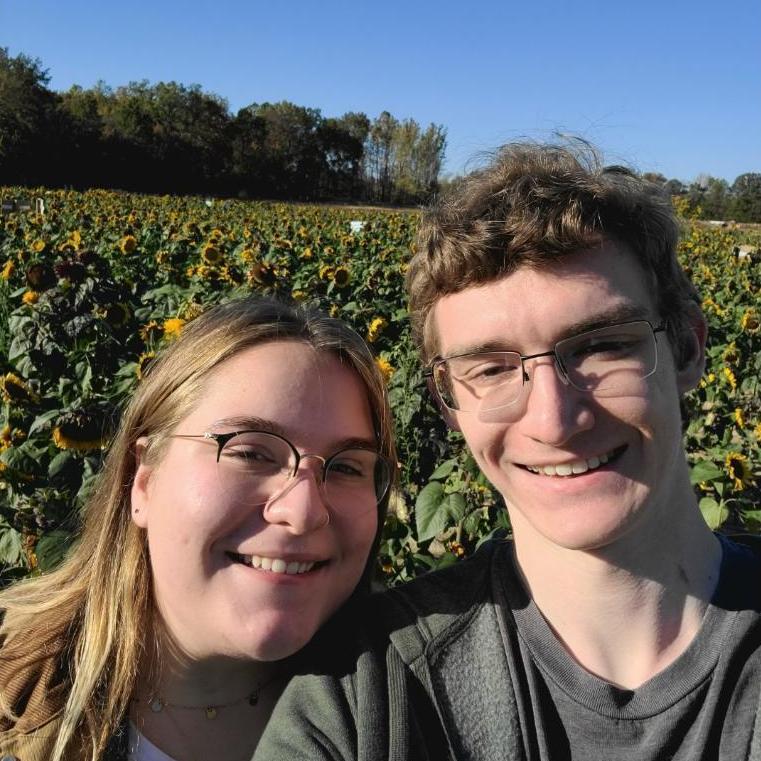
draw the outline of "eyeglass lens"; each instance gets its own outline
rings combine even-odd
[[[246,504],[264,504],[285,489],[297,470],[297,456],[287,441],[275,435],[256,431],[238,433],[227,441],[220,451],[217,466],[221,488],[230,496]],[[324,467],[324,492],[330,506],[336,510],[352,512],[373,509],[386,493],[390,483],[390,467],[384,458],[374,451],[358,448],[347,448],[331,456]],[[322,473],[306,477],[316,477],[320,482]]]
[[[555,353],[561,374],[575,389],[592,392],[601,396],[619,396],[639,393],[642,388],[641,381],[655,372],[657,361],[657,347],[653,331],[648,321],[634,321],[593,330],[562,340],[556,344]],[[523,365],[520,354],[508,351],[478,353],[443,360],[434,367],[434,380],[437,390],[445,404],[451,408],[464,411],[489,411],[514,404],[521,396],[524,382]]]

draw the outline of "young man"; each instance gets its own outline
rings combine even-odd
[[[504,497],[513,527],[513,542],[493,542],[471,560],[373,600],[364,613],[365,633],[349,655],[356,632],[336,632],[332,674],[312,674],[296,681],[256,758],[405,759],[646,760],[761,759],[761,547],[737,544],[710,533],[698,510],[682,445],[681,396],[696,385],[703,371],[706,328],[696,293],[676,261],[678,226],[668,199],[624,168],[600,168],[593,159],[559,147],[518,144],[503,148],[492,165],[470,176],[454,195],[425,215],[408,280],[413,327],[434,393],[449,424],[462,432],[479,466]]]

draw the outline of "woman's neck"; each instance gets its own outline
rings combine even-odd
[[[196,660],[170,652],[162,651],[161,664],[149,663],[140,671],[147,677],[139,680],[130,709],[130,717],[137,729],[155,745],[177,761],[194,761],[211,758],[221,761],[233,761],[250,759],[278,698],[287,681],[288,671],[282,662],[266,663],[219,657]]]

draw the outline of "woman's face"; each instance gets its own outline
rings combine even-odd
[[[142,455],[132,488],[132,516],[135,523],[147,531],[156,602],[165,626],[178,645],[193,658],[221,656],[269,661],[283,658],[301,649],[353,591],[364,569],[377,527],[377,505],[358,504],[356,509],[339,511],[326,504],[320,482],[321,460],[306,457],[287,488],[264,505],[245,499],[239,488],[233,489],[217,462],[217,442],[212,439],[171,437],[160,462],[149,464]],[[300,452],[328,457],[351,443],[376,447],[366,390],[356,373],[330,354],[319,353],[305,343],[293,340],[265,343],[245,350],[222,364],[209,377],[195,409],[178,425],[175,434],[225,433],[251,427],[279,431]]]

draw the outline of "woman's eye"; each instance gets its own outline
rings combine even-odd
[[[330,466],[330,472],[343,476],[355,478],[360,478],[364,477],[364,470],[361,465],[352,462],[344,461],[337,462],[332,462]]]
[[[246,463],[260,466],[277,464],[278,460],[272,453],[264,449],[256,448],[242,444],[228,445],[223,450],[223,456]]]

